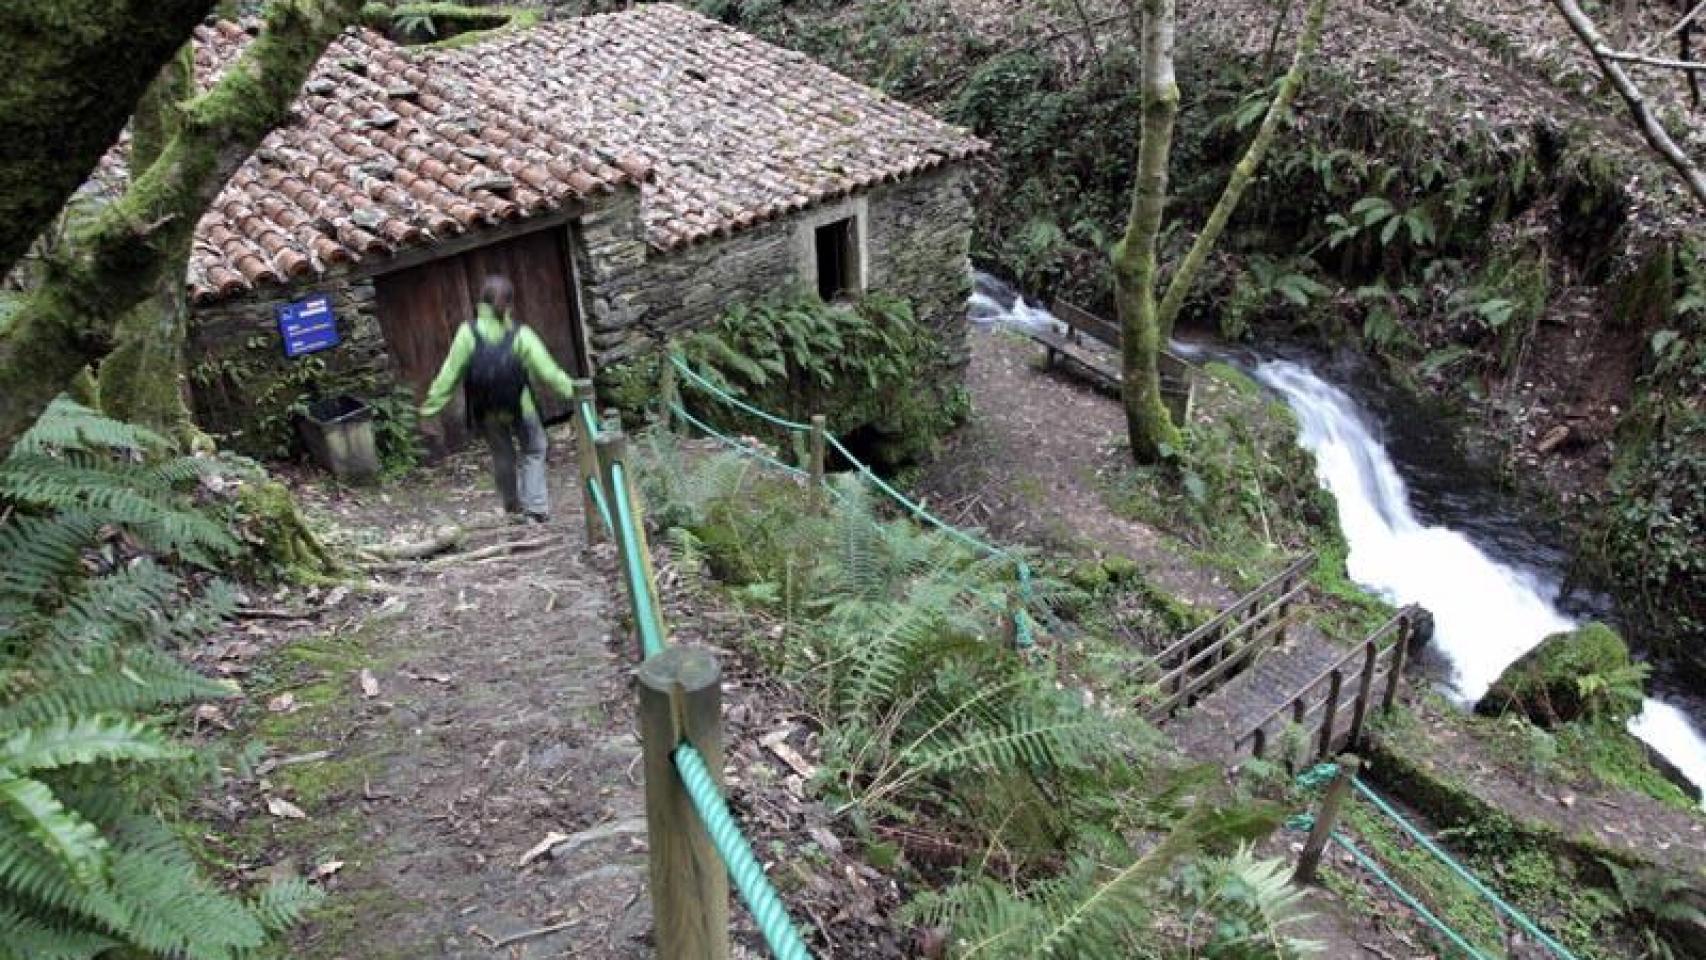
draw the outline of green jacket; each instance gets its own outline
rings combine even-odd
[[[447,405],[463,377],[476,345],[468,324],[460,324],[447,355],[420,408],[421,417],[433,417]],[[512,348],[533,381],[544,384],[566,399],[572,397],[573,381],[558,365],[537,333],[524,324],[519,327]],[[513,314],[500,318],[489,305],[481,304],[477,312],[476,324],[482,339],[488,342],[500,341],[514,320]],[[538,413],[529,387],[522,392],[522,412],[524,417],[538,419]]]

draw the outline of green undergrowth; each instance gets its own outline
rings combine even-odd
[[[503,32],[528,28],[540,22],[540,11],[534,7],[506,5],[477,6],[450,2],[430,2],[393,4],[373,2],[362,8],[360,19],[367,27],[386,33],[391,39],[406,45],[424,45],[454,49],[477,43]]]
[[[1404,709],[1377,724],[1370,778],[1388,797],[1398,795],[1441,826],[1434,837],[1489,886],[1582,957],[1611,959],[1632,956],[1664,957],[1661,929],[1617,888],[1616,875],[1682,879],[1663,867],[1642,865],[1643,851],[1615,848],[1590,835],[1567,835],[1552,824],[1528,821],[1489,804],[1476,791],[1430,761],[1438,740],[1412,714]],[[1571,723],[1553,735],[1512,719],[1491,720],[1442,713],[1450,707],[1443,704],[1440,721],[1451,725],[1457,737],[1474,740],[1476,754],[1506,765],[1507,782],[1538,784],[1546,793],[1575,797],[1578,805],[1605,794],[1593,778],[1609,772],[1600,782],[1641,789],[1641,780],[1674,803],[1681,791],[1661,788],[1634,739],[1621,731]],[[1437,894],[1444,903],[1463,899],[1462,890],[1443,889]],[[1634,773],[1634,763],[1647,768],[1644,776]]]
[[[650,517],[662,527],[690,588],[713,589],[751,618],[746,650],[798,695],[821,729],[822,759],[812,790],[863,839],[865,856],[909,873],[924,890],[907,909],[907,918],[949,931],[949,955],[960,956],[974,940],[989,946],[976,956],[1029,957],[1048,944],[1064,955],[1159,957],[1166,952],[1149,933],[1150,919],[1197,909],[1224,922],[1213,937],[1245,945],[1248,957],[1295,957],[1284,934],[1261,939],[1284,925],[1286,887],[1234,853],[1236,841],[1272,830],[1278,810],[1220,788],[1211,768],[1177,766],[1154,733],[1118,700],[1085,695],[1054,642],[1024,653],[1013,649],[1003,614],[1017,592],[1011,558],[981,556],[944,535],[903,520],[884,519],[872,492],[852,477],[837,477],[821,504],[803,485],[730,451],[689,458],[670,436],[652,431],[643,442],[640,478]],[[1028,608],[1048,634],[1083,591],[1039,572]],[[1077,571],[1094,591],[1131,575],[1117,564]],[[885,840],[877,827],[899,827],[929,842],[914,846]],[[1247,892],[1244,898],[1214,896],[1229,884]],[[1193,884],[1178,872],[1188,863],[1199,869]]]

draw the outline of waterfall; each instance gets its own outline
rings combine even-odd
[[[1458,530],[1424,524],[1413,511],[1403,479],[1362,411],[1349,396],[1297,363],[1272,359],[1257,366],[1256,378],[1285,398],[1301,424],[1300,444],[1315,456],[1318,481],[1335,496],[1340,524],[1349,547],[1347,570],[1354,582],[1395,604],[1419,604],[1434,616],[1433,646],[1451,663],[1450,691],[1467,705],[1480,698],[1508,665],[1549,635],[1577,626],[1550,600],[1556,588],[1534,573],[1493,559]],[[1677,707],[1649,697],[1628,729],[1676,765],[1695,784],[1706,790],[1706,740]]]
[[[1301,424],[1300,444],[1315,456],[1319,482],[1335,496],[1340,524],[1349,547],[1348,573],[1357,584],[1396,605],[1415,603],[1427,609],[1434,618],[1433,646],[1451,665],[1450,691],[1462,704],[1473,705],[1511,663],[1549,635],[1577,625],[1551,601],[1557,586],[1534,572],[1492,557],[1459,531],[1422,522],[1414,510],[1404,481],[1365,414],[1348,395],[1293,361],[1269,360],[1257,365],[1256,378],[1284,397]],[[1627,728],[1675,765],[1689,780],[1706,793],[1706,740],[1679,708],[1649,696]],[[1062,324],[1045,309],[1031,305],[1007,283],[978,270],[967,312],[975,325],[1062,330]],[[1172,348],[1184,355],[1213,353],[1176,342]]]

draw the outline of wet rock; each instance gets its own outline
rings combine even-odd
[[[1476,706],[1477,713],[1496,716],[1518,711],[1540,726],[1549,728],[1580,719],[1626,720],[1640,708],[1639,683],[1634,681],[1634,692],[1629,690],[1632,663],[1625,641],[1611,628],[1595,621],[1573,631],[1551,635],[1508,667]]]

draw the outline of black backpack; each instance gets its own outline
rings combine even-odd
[[[514,342],[519,326],[511,325],[500,340],[494,342],[483,339],[474,320],[469,320],[469,326],[475,345],[464,379],[465,401],[470,419],[477,422],[494,413],[506,413],[519,420],[521,413],[521,400],[527,385],[526,373],[514,349]]]

